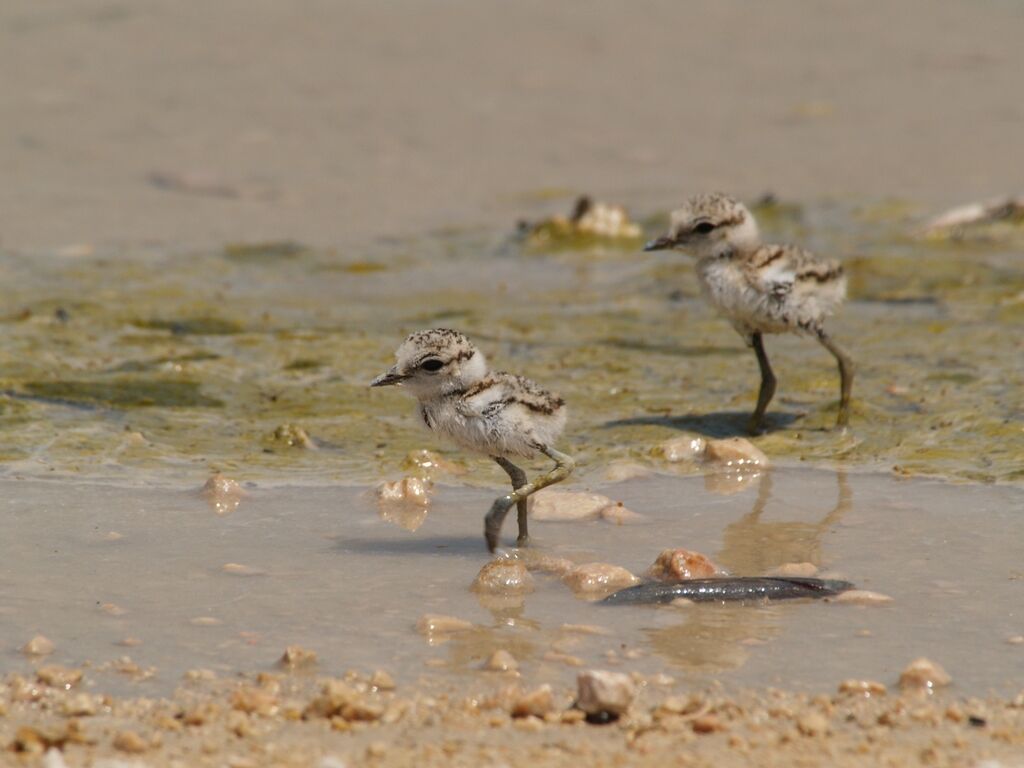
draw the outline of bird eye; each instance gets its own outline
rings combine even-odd
[[[420,366],[423,370],[430,372],[438,372],[444,365],[443,360],[432,358],[422,362]]]
[[[700,234],[706,234],[710,232],[715,229],[715,225],[707,221],[703,221],[694,226],[693,231]]]

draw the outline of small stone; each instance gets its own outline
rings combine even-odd
[[[58,688],[69,689],[81,681],[83,674],[82,670],[63,667],[59,665],[49,665],[40,667],[36,671],[36,675],[39,682],[52,687]]]
[[[614,461],[606,466],[604,472],[604,480],[611,483],[616,483],[638,478],[649,477],[652,473],[651,468],[635,462],[621,461]]]
[[[702,459],[707,463],[723,469],[760,469],[767,468],[769,464],[767,456],[747,439],[738,437],[708,440]]]
[[[544,489],[531,496],[530,514],[533,519],[542,521],[566,522],[593,519],[598,518],[604,508],[615,505],[615,501],[606,496],[596,493],[550,489]]]
[[[797,722],[797,728],[802,735],[810,737],[825,735],[828,731],[829,727],[828,719],[818,712],[811,712],[801,716]]]
[[[606,563],[588,563],[575,567],[563,577],[563,581],[573,592],[583,596],[600,596],[609,594],[620,589],[638,584],[641,580],[624,568]]]
[[[534,581],[525,564],[517,560],[505,558],[498,558],[484,565],[479,572],[471,587],[474,592],[499,595],[519,595],[532,592],[534,588]]]
[[[459,465],[452,462],[429,450],[420,449],[414,450],[407,454],[401,465],[402,469],[417,477],[432,481],[438,474],[448,474],[453,475],[464,474],[466,470]]]
[[[878,605],[893,602],[893,598],[884,594],[867,590],[853,589],[841,593],[830,599],[833,602],[842,604],[863,605]]]
[[[471,622],[451,616],[438,614],[423,614],[416,623],[416,631],[426,636],[455,633],[471,630],[474,626]]]
[[[22,648],[23,653],[30,656],[45,656],[53,653],[55,649],[54,643],[46,637],[42,635],[36,635],[25,644]]]
[[[648,570],[647,575],[653,579],[666,582],[674,582],[688,579],[713,577],[726,573],[702,553],[690,551],[685,549],[667,549],[662,551]]]
[[[720,718],[713,714],[708,714],[694,718],[690,724],[694,732],[700,734],[708,734],[727,730],[728,726],[722,722]]]
[[[381,483],[376,489],[378,514],[383,519],[409,531],[414,531],[421,527],[427,517],[433,485],[430,479],[408,475],[400,480]]]
[[[605,507],[600,510],[600,520],[617,525],[622,525],[638,523],[646,520],[645,516],[627,508],[620,502]]]
[[[108,615],[116,617],[127,614],[127,610],[120,606],[114,603],[106,602],[108,603],[103,603],[99,606],[101,611]]]
[[[1024,645],[1024,635],[1014,635],[1007,638],[1006,641],[1008,644],[1015,645]]]
[[[266,571],[239,563],[226,563],[221,569],[225,574],[241,576],[256,576],[265,575]]]
[[[98,710],[97,697],[83,692],[79,692],[63,700],[61,707],[61,713],[67,717],[73,717],[92,716],[96,714]]]
[[[234,710],[248,714],[255,714],[266,717],[275,715],[280,707],[276,696],[268,690],[251,686],[242,686],[234,691],[231,698],[231,705]]]
[[[882,683],[874,681],[857,679],[848,679],[841,682],[838,687],[839,693],[850,695],[868,697],[885,695],[887,691],[887,687]]]
[[[149,746],[147,742],[139,735],[135,731],[125,730],[117,733],[113,741],[114,748],[120,751],[135,754],[145,752]]]
[[[223,623],[221,620],[214,617],[205,616],[191,618],[189,623],[195,626],[217,626]]]
[[[504,672],[514,672],[518,670],[518,663],[511,653],[503,649],[500,649],[493,652],[483,665],[482,668],[487,671]]]
[[[378,669],[373,674],[370,679],[370,685],[374,688],[381,691],[390,691],[395,690],[396,684],[392,676],[386,670]]]
[[[930,691],[940,687],[948,686],[952,681],[951,676],[938,664],[926,658],[921,657],[911,662],[902,672],[899,681],[900,687],[905,690],[911,689],[926,690]]]
[[[780,565],[770,571],[767,575],[775,577],[814,577],[818,572],[818,567],[812,563],[808,562],[792,562]]]
[[[672,463],[685,462],[696,462],[702,459],[706,450],[707,442],[704,438],[697,436],[681,436],[664,441],[655,448],[655,453],[661,456],[667,461]]]
[[[279,666],[289,669],[296,669],[302,667],[308,667],[314,665],[317,660],[317,655],[314,651],[306,649],[297,645],[291,645],[286,647],[284,652],[278,662]]]
[[[289,447],[299,448],[305,450],[317,450],[318,447],[305,430],[300,426],[292,424],[286,424],[276,427],[273,437],[276,442],[281,443]]]
[[[613,634],[608,628],[596,625],[572,624],[561,624],[560,631],[568,633],[597,636],[607,636]]]
[[[215,513],[219,515],[225,515],[235,511],[246,494],[237,481],[216,473],[209,478],[204,485],[201,492]]]
[[[636,685],[627,674],[603,670],[590,670],[577,675],[577,696],[576,707],[590,715],[604,715],[619,716],[626,712],[636,696]]]
[[[523,693],[515,697],[510,708],[511,717],[518,718],[531,716],[542,718],[550,712],[554,711],[554,700],[551,685],[545,684],[529,692]]]
[[[369,744],[366,749],[367,758],[382,758],[388,753],[388,746],[386,742],[380,741],[374,741]]]

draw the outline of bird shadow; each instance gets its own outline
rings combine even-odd
[[[417,536],[410,538],[355,538],[338,536],[335,540],[331,550],[339,554],[346,553],[410,555],[478,555],[485,547],[482,535],[478,536]]]
[[[751,435],[747,429],[750,418],[750,412],[725,411],[702,414],[689,414],[677,416],[642,416],[606,421],[600,428],[610,428],[648,425],[663,426],[683,431],[694,432],[711,438],[744,437]],[[777,413],[766,414],[762,432],[767,433],[785,428],[801,418],[801,414]]]

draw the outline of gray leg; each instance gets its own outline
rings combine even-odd
[[[840,400],[836,426],[841,427],[847,426],[849,419],[849,412],[855,366],[851,358],[837,346],[823,330],[819,330],[817,334],[819,342],[837,359],[840,376]]]
[[[495,461],[504,469],[509,476],[512,484],[513,492],[527,484],[527,478],[524,471],[503,457],[494,457]],[[517,503],[519,533],[517,541],[517,547],[525,547],[528,542],[528,503],[526,498],[522,498]]]
[[[756,354],[761,374],[761,381],[756,408],[749,421],[748,430],[751,434],[757,434],[761,431],[765,414],[767,407],[774,395],[776,387],[776,379],[772,370],[763,345],[761,332],[754,332],[751,337],[751,344]]]
[[[500,530],[504,519],[511,508],[526,500],[530,495],[543,488],[562,481],[570,475],[575,466],[574,460],[569,456],[547,446],[537,446],[540,451],[556,462],[555,466],[547,473],[532,482],[521,486],[509,494],[496,499],[485,518],[485,539],[490,552],[494,552],[499,542]]]

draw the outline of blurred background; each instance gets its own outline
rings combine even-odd
[[[1019,157],[1024,118],[1020,79],[1024,66],[1024,5],[1006,0],[906,0],[874,7],[839,1],[750,3],[737,0],[612,2],[352,1],[221,0],[217,2],[12,1],[0,4],[0,245],[9,248],[61,248],[81,243],[211,245],[239,239],[294,238],[316,245],[362,242],[379,235],[420,233],[443,226],[510,224],[522,210],[522,198],[565,189],[664,208],[693,191],[716,187],[750,198],[769,190],[785,198],[908,199],[937,206],[1014,192],[1024,185]]]

